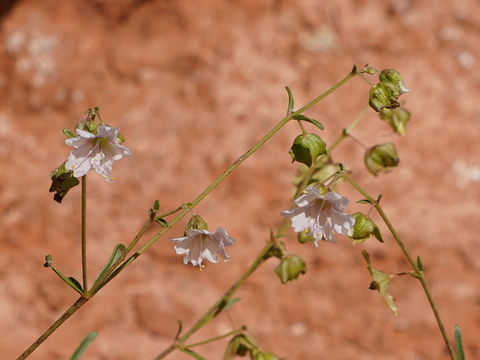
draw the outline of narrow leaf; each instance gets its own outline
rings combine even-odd
[[[73,138],[77,136],[76,134],[69,129],[67,128],[65,128],[62,130],[65,135],[69,138]]]
[[[80,294],[83,295],[83,293],[82,286],[80,285],[78,281],[77,281],[73,278],[69,278],[65,277],[62,273],[53,266],[51,266],[52,270],[67,284]]]
[[[419,255],[418,257],[417,255],[417,266],[418,270],[423,271],[423,266],[422,262]]]
[[[119,259],[123,260],[123,259],[126,255],[126,249],[124,245],[122,244],[117,244],[114,248],[112,253],[110,257],[105,265],[95,280],[93,285],[95,286],[97,283],[99,279],[103,277],[105,273],[107,273],[114,263],[118,261]]]
[[[99,334],[95,331],[89,332],[77,348],[74,353],[70,359],[71,360],[80,360],[82,355],[86,350],[88,346],[92,343],[97,336]]]
[[[153,208],[156,210],[159,210],[160,206],[160,202],[159,200],[155,200]]]
[[[68,278],[78,289],[82,289],[82,285],[73,277],[68,277]]]
[[[361,199],[363,200],[359,200],[355,203],[368,204],[372,204],[372,202],[370,200],[366,199]]]
[[[373,232],[374,237],[380,242],[383,243],[384,241],[382,237],[381,233],[378,227],[376,227]]]
[[[455,325],[454,329],[455,345],[457,357],[457,360],[465,360],[465,357],[463,343],[461,334],[460,329],[458,325]]]
[[[325,128],[323,124],[317,120],[313,119],[301,114],[297,114],[299,115],[295,115],[291,117],[296,120],[305,121],[311,123],[321,130],[324,130]]]
[[[176,341],[179,337],[182,331],[183,327],[182,321],[181,320],[177,320],[178,328],[175,338]]]
[[[223,308],[223,310],[225,310],[230,307],[242,299],[240,298],[233,298],[235,299],[230,299],[228,300]]]
[[[289,114],[293,112],[294,106],[294,101],[293,96],[291,90],[287,85],[285,88],[288,94],[288,105],[287,114]]]
[[[194,351],[190,349],[186,348],[180,348],[181,351],[189,355],[198,360],[206,360],[206,359]]]
[[[158,217],[156,217],[155,220],[156,222],[162,226],[162,227],[167,228],[169,227],[168,223],[165,219]]]

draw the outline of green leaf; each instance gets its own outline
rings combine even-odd
[[[181,320],[177,320],[178,328],[175,338],[176,341],[179,337],[182,331],[183,327],[182,321]]]
[[[206,360],[206,359],[194,351],[190,349],[186,348],[180,348],[182,347],[178,348],[183,352],[189,355],[198,360]]]
[[[113,265],[116,262],[120,259],[122,260],[125,258],[126,254],[126,247],[122,244],[117,244],[114,248],[112,253],[110,257],[105,265],[95,280],[93,284],[94,287],[100,279],[106,274]]]
[[[82,289],[82,285],[73,277],[68,277],[68,281],[69,279],[78,289]]]
[[[92,343],[97,336],[99,334],[95,331],[91,331],[93,332],[88,333],[84,339],[82,341],[75,351],[70,360],[80,360],[82,355],[86,350],[88,346]]]
[[[455,325],[454,330],[455,346],[456,350],[457,358],[456,360],[465,360],[465,357],[463,343],[461,334],[460,329],[458,325]]]
[[[379,228],[377,227],[376,227],[373,232],[374,237],[379,241],[379,242],[384,243],[384,241],[380,232]]]
[[[393,314],[397,316],[398,310],[394,302],[394,298],[388,294],[388,290],[390,282],[391,276],[383,272],[376,269],[371,265],[370,257],[366,249],[361,252],[367,263],[367,267],[373,280],[369,288],[373,290],[378,290],[379,294],[383,297],[387,305],[393,313]]]
[[[323,124],[317,120],[313,119],[301,114],[297,114],[299,115],[295,115],[291,117],[296,120],[305,121],[311,123],[321,130],[324,130],[325,128]]]
[[[285,88],[288,94],[288,103],[287,114],[289,114],[293,112],[294,106],[294,101],[293,96],[291,90],[287,85]]]
[[[156,217],[155,220],[156,222],[162,226],[162,227],[167,228],[169,227],[168,223],[164,218]]]
[[[357,67],[354,63],[352,70],[351,69],[351,74],[356,74],[357,72]]]
[[[423,266],[422,262],[419,255],[418,257],[417,255],[417,266],[418,270],[423,271]]]
[[[159,200],[155,200],[153,208],[155,210],[159,210],[160,206],[160,202]]]
[[[369,200],[367,199],[363,199],[358,201],[355,203],[368,204],[374,204]]]
[[[229,299],[225,304],[223,308],[223,310],[225,310],[230,307],[242,299],[240,298],[236,298],[232,299]]]
[[[76,134],[69,129],[67,128],[65,128],[62,130],[65,135],[69,138],[73,138],[77,136]]]
[[[50,266],[55,273],[67,284],[80,294],[83,295],[83,292],[82,287],[78,281],[72,277],[66,277],[58,270],[53,266],[51,264]]]

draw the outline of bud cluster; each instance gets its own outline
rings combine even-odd
[[[379,82],[370,89],[369,96],[369,104],[375,111],[379,112],[383,109],[394,109],[399,107],[400,105],[398,101],[399,96],[404,93],[411,91],[406,88],[399,72],[393,69],[383,69],[379,75]]]

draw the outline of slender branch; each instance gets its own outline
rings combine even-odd
[[[360,112],[349,125],[347,128],[343,129],[341,134],[327,150],[327,154],[330,154],[345,138],[349,137],[353,129],[358,123],[365,114],[368,109],[368,105],[367,104]]]
[[[42,343],[62,324],[82,306],[90,299],[84,297],[80,297],[76,302],[67,309],[63,315],[58,319],[28,348],[15,360],[24,360]]]
[[[82,268],[83,290],[85,293],[88,289],[87,276],[87,270],[86,247],[86,226],[87,228],[86,221],[86,205],[87,207],[86,201],[87,175],[83,175],[81,179],[82,190],[81,193],[81,244]]]
[[[424,272],[418,268],[416,263],[408,250],[388,218],[380,204],[376,201],[363,189],[347,174],[343,174],[343,178],[347,181],[361,194],[372,203],[391,233],[395,241],[414,270],[417,279],[419,280],[426,295],[437,322],[439,328],[447,348],[449,355],[452,360],[455,360],[455,356],[444,325],[425,278]]]
[[[169,227],[163,229],[149,240],[142,248],[128,258],[103,281],[98,283],[89,290],[87,294],[90,298],[104,286],[114,278],[138,257],[150,247],[173,226],[177,223],[193,208],[197,205],[227,177],[232,172],[257,150],[296,115],[300,114],[313,106],[332,93],[355,76],[359,75],[358,71],[353,71],[348,74],[336,84],[319,96],[296,111],[286,116],[272,129],[249,150],[241,156],[210,185],[201,193],[186,207],[169,223]],[[60,318],[53,324],[57,324],[50,332],[50,328],[34,343],[26,350],[30,351],[24,356],[17,359],[24,359],[30,354],[70,316],[80,308],[88,299],[85,297],[83,302],[78,301],[67,310],[70,314],[64,319]],[[169,348],[165,350],[167,354],[177,348],[173,343]],[[237,290],[233,288],[228,291],[233,290],[232,294]],[[197,330],[193,326],[191,330],[194,329],[193,332]],[[188,337],[182,338],[184,342]]]
[[[246,330],[247,329],[246,326],[243,326],[239,328],[235,330],[234,330],[222,335],[209,339],[203,341],[188,345],[185,345],[186,348],[190,348],[203,345],[208,343],[213,342],[238,333]]]

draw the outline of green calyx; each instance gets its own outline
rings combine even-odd
[[[402,107],[395,109],[388,109],[384,108],[379,112],[380,118],[388,123],[394,131],[400,135],[404,135],[407,124],[410,120],[411,114],[408,110]]]
[[[321,155],[326,154],[326,145],[323,141],[317,134],[303,134],[296,137],[289,151],[289,152],[292,157],[292,161],[296,161],[305,164],[306,166],[310,167],[315,160]]]
[[[387,143],[383,144],[377,145],[367,150],[364,156],[364,162],[369,172],[376,176],[382,172],[387,172],[398,165],[400,160],[399,159],[395,145],[392,143]]]
[[[279,277],[282,283],[282,284],[286,284],[288,281],[292,281],[297,279],[301,274],[305,274],[307,270],[305,261],[301,257],[297,255],[291,254],[282,259],[275,269],[275,272]]]
[[[208,230],[208,225],[202,217],[198,215],[194,215],[196,216],[191,217],[186,226],[185,227],[185,236],[187,236],[189,231],[190,230],[194,229],[195,230]]]
[[[361,212],[358,212],[352,215],[355,219],[355,223],[353,229],[353,234],[350,238],[353,245],[355,245],[363,242],[370,237],[374,236],[378,241],[383,242],[379,229],[375,223]]]

